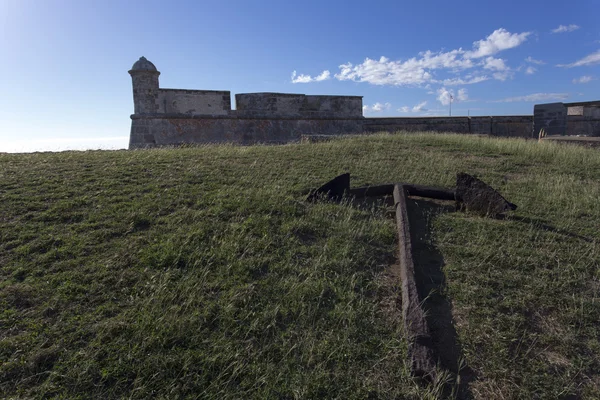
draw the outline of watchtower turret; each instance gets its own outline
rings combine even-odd
[[[136,61],[129,72],[132,78],[134,105],[134,114],[152,114],[158,112],[158,106],[157,99],[159,88],[159,82],[158,78],[160,74],[152,62],[148,61],[145,57],[141,57],[138,61]]]

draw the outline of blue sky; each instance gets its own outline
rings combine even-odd
[[[561,101],[570,102],[600,99],[600,23],[597,0],[586,0],[570,3],[563,1],[399,1],[167,1],[0,0],[0,76],[2,91],[0,98],[0,151],[20,151],[127,147],[133,102],[128,68],[141,56],[147,57],[161,71],[160,84],[165,88],[229,90],[233,93],[268,92],[363,95],[365,117],[447,115],[452,94],[452,115],[531,114],[535,103]]]

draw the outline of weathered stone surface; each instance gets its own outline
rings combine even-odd
[[[509,202],[491,187],[482,181],[466,173],[458,173],[457,177],[456,196],[457,202],[460,201],[459,206],[469,211],[488,216],[494,216],[510,210],[515,210],[517,206]]]
[[[157,100],[158,104],[158,112],[168,114],[181,114],[193,116],[229,115],[231,111],[231,106],[230,91],[224,91],[192,90],[168,89],[159,89]]]
[[[534,133],[535,137],[538,137],[540,130],[544,129],[547,135],[563,135],[566,133],[567,107],[562,103],[548,103],[546,104],[538,104],[534,106]]]
[[[532,128],[533,116],[494,116],[492,117],[418,117],[366,118],[364,122],[364,130],[368,132],[375,132],[384,131],[388,132],[403,131],[427,131],[461,133],[468,134],[481,134],[505,137],[532,137]]]
[[[176,115],[154,115],[150,116],[132,115],[132,133],[129,149],[162,146],[175,146],[183,144],[197,144],[230,142],[245,145],[250,145],[260,143],[285,143],[300,141],[301,135],[318,133],[333,135],[356,134],[360,121],[343,118],[295,118],[262,116],[258,117],[206,116]],[[149,142],[135,133],[135,127],[140,126],[141,121],[146,121],[149,134],[153,139]]]
[[[339,117],[362,117],[362,96],[330,96],[297,94],[275,93],[245,93],[247,94],[236,94],[236,108],[240,116],[246,115],[250,112],[273,115],[274,116],[295,116],[300,117],[326,115]]]
[[[309,194],[306,201],[314,201],[321,196],[325,196],[332,200],[340,200],[344,195],[344,194],[349,192],[350,188],[350,173],[345,173],[334,178],[317,189]]]

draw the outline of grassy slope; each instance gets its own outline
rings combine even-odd
[[[562,395],[600,396],[600,345],[595,323],[599,320],[600,254],[597,243],[572,236],[570,232],[600,241],[597,224],[600,219],[600,152],[557,145],[439,135],[386,135],[316,144],[263,147],[223,146],[168,150],[12,155],[0,155],[0,394],[8,395],[75,398],[103,397],[280,398],[433,398],[438,387],[424,389],[409,379],[404,361],[406,346],[396,314],[389,311],[390,290],[383,271],[395,249],[394,224],[381,209],[361,210],[346,206],[303,203],[301,192],[346,170],[352,173],[354,185],[398,181],[451,186],[458,170],[476,173],[520,206],[516,214],[529,220],[488,220],[464,214],[447,214],[436,219],[435,239],[446,261],[447,291],[454,304],[458,332],[467,363],[479,374],[470,391],[478,398],[556,398]]]

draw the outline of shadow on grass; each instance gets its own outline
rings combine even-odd
[[[468,386],[475,378],[474,372],[464,363],[461,346],[456,331],[452,322],[452,305],[443,293],[446,282],[443,270],[444,262],[442,255],[434,245],[431,235],[432,228],[431,224],[436,215],[455,211],[454,203],[408,198],[407,203],[415,268],[415,272],[419,297],[423,303],[427,322],[431,331],[434,348],[441,367],[450,372],[455,381],[448,384],[447,391],[450,396],[453,389],[457,399],[469,399],[474,398]]]

